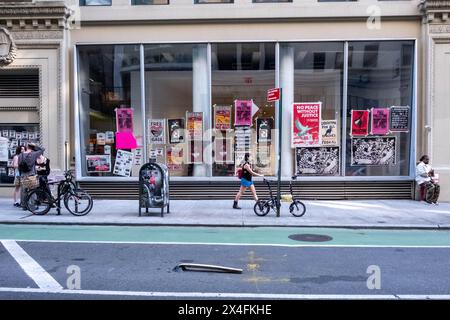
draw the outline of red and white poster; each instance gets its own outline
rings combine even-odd
[[[350,135],[353,136],[367,136],[368,134],[369,128],[369,110],[351,110],[351,130]]]
[[[293,148],[303,146],[319,146],[321,143],[321,102],[314,102],[312,103],[293,103],[292,124],[291,147]]]
[[[390,132],[389,128],[390,120],[389,122],[390,114],[390,108],[372,108],[371,113],[372,117],[371,118],[371,134],[374,135],[385,135],[389,133]]]
[[[203,136],[203,112],[186,112],[187,127],[189,138],[189,140],[202,140]]]
[[[117,132],[133,132],[133,109],[131,108],[117,108],[115,109],[116,115],[116,124]]]
[[[252,124],[252,115],[253,101],[251,100],[235,100],[235,126],[251,126]]]

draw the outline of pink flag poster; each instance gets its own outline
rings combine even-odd
[[[321,144],[321,102],[314,102],[312,103],[293,103],[292,124],[291,147],[293,148],[301,146],[317,146]]]
[[[372,108],[371,129],[371,134],[374,135],[385,135],[389,133],[389,125],[390,109],[388,108]]]
[[[133,109],[131,108],[117,108],[115,109],[116,115],[116,124],[117,132],[133,132]]]
[[[369,118],[369,110],[351,110],[351,131],[350,135],[353,136],[367,136],[368,134]]]
[[[136,140],[132,133],[128,132],[117,132],[116,135],[116,149],[134,149],[138,147],[137,144]]]
[[[252,124],[252,111],[253,101],[251,100],[235,100],[235,126],[251,126]]]

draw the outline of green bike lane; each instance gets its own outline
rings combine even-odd
[[[243,245],[301,246],[359,246],[392,247],[450,247],[450,230],[430,230],[358,229],[283,227],[178,227],[148,226],[92,226],[66,225],[62,226],[54,225],[11,225],[5,224],[0,226],[0,240],[35,241],[69,242],[106,243],[167,243],[192,244]],[[327,236],[329,241],[319,242],[299,241],[291,239],[291,235],[306,235],[307,239],[312,239],[316,236]]]

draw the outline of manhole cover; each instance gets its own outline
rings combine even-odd
[[[289,239],[297,241],[312,242],[322,242],[331,241],[333,238],[329,236],[325,235],[311,234],[294,234],[289,236]]]

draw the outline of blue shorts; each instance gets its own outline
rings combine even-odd
[[[248,188],[249,187],[254,184],[253,183],[253,182],[246,179],[245,178],[241,178],[241,186]]]

